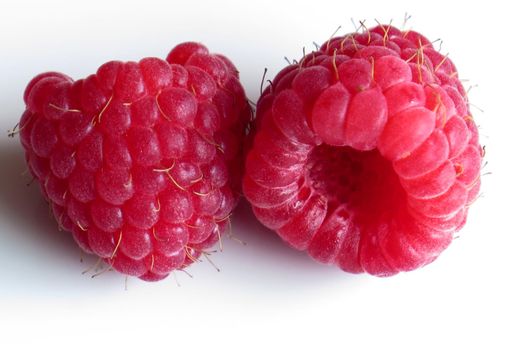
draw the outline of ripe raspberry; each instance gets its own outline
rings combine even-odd
[[[331,39],[316,51],[304,56],[298,64],[289,65],[280,72],[258,101],[256,132],[251,149],[247,157],[243,188],[258,219],[296,249],[305,250],[315,259],[324,263],[335,264],[345,271],[385,276],[415,269],[431,262],[451,243],[453,233],[464,225],[469,205],[476,199],[480,184],[480,168],[482,153],[478,140],[478,131],[469,110],[466,94],[458,78],[456,69],[451,60],[436,51],[429,40],[417,32],[402,32],[393,27],[381,25],[368,31]]]
[[[234,66],[226,57],[209,53],[206,47],[197,43],[183,43],[173,48],[165,61],[157,58],[144,58],[139,63],[111,61],[101,66],[96,73],[82,80],[74,81],[63,74],[51,72],[36,76],[27,86],[24,97],[27,108],[20,121],[20,135],[28,164],[61,227],[71,232],[83,251],[96,254],[119,272],[149,281],[161,280],[173,270],[185,267],[197,258],[203,250],[215,244],[226,227],[240,189],[242,151],[240,146],[251,112]]]

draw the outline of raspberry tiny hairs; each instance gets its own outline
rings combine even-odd
[[[189,42],[175,46],[166,59],[146,58],[138,62],[109,62],[101,66],[96,73],[84,79],[75,81],[63,74],[51,72],[38,75],[27,86],[24,96],[26,107],[18,127],[12,134],[19,132],[30,171],[39,184],[60,227],[72,233],[74,238],[83,251],[97,255],[108,266],[94,276],[111,269],[149,281],[164,279],[172,271],[182,269],[196,261],[212,247],[230,225],[230,215],[237,202],[242,168],[242,143],[251,114],[236,68],[225,56],[210,53],[203,44]]]
[[[471,114],[467,97],[453,62],[434,48],[432,42],[416,31],[398,29],[390,25],[379,24],[369,30],[361,21],[356,32],[337,37],[335,32],[329,40],[312,52],[281,70],[264,90],[257,104],[256,122],[251,149],[247,156],[243,188],[257,218],[294,248],[307,251],[316,261],[336,265],[345,271],[385,276],[416,269],[433,261],[451,242],[454,234],[465,224],[470,204],[476,199],[480,188],[480,172],[483,153],[478,140],[478,129]]]

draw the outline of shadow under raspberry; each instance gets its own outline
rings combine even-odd
[[[227,246],[223,254],[230,255],[228,261],[237,261],[231,266],[225,266],[226,273],[233,273],[239,285],[247,284],[251,287],[258,286],[262,289],[283,287],[290,288],[305,289],[312,283],[337,284],[342,281],[356,276],[348,274],[333,266],[328,266],[315,262],[304,252],[297,251],[283,242],[277,234],[259,223],[253,214],[249,204],[243,199],[234,213],[232,232],[234,236],[245,242],[246,246],[225,238]]]
[[[75,284],[92,285],[101,290],[122,290],[124,276],[115,272],[107,272],[98,277],[98,283],[93,283],[89,277],[98,271],[92,270],[85,277],[80,274],[96,263],[97,259],[93,256],[81,254],[70,233],[58,230],[58,226],[40,192],[38,183],[34,181],[27,170],[22,149],[16,138],[0,142],[0,263],[3,268],[2,285],[9,285],[9,289],[0,288],[0,296],[21,296],[35,293],[41,296],[57,293],[69,293],[74,287],[74,292],[80,294]],[[193,264],[188,270],[200,284],[215,283],[224,283],[235,289],[266,291],[274,289],[306,289],[311,284],[334,284],[351,277],[334,267],[329,267],[316,263],[306,254],[288,247],[275,233],[261,225],[254,216],[249,205],[245,200],[241,201],[233,216],[232,232],[236,238],[246,242],[246,246],[224,236],[223,240],[224,250],[210,256],[222,271],[218,274],[203,257],[201,263]],[[188,283],[185,276],[181,273],[177,272],[183,288],[193,288],[194,283]],[[170,277],[167,282],[171,286],[175,285]],[[212,249],[220,249],[218,245]]]
[[[70,284],[77,278],[91,282],[81,276],[81,272],[94,264],[96,260],[94,257],[83,254],[82,256],[70,233],[59,230],[56,222],[50,213],[49,208],[40,193],[38,183],[34,181],[27,170],[22,149],[17,138],[2,141],[0,145],[0,264],[3,268],[1,285],[9,286],[8,290],[0,287],[0,295],[24,293],[54,293],[62,285]]]

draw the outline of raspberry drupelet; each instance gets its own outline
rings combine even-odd
[[[294,248],[306,251],[319,262],[335,265],[348,272],[385,276],[416,269],[433,261],[452,242],[452,237],[465,223],[469,205],[475,200],[479,191],[482,153],[478,138],[478,131],[470,112],[466,94],[451,60],[434,49],[430,41],[415,31],[402,32],[391,26],[381,25],[363,32],[330,39],[318,49],[280,71],[258,100],[255,134],[246,162],[243,188],[257,218]]]
[[[96,73],[76,82],[63,74],[51,72],[38,75],[28,84],[24,96],[26,108],[20,123],[20,136],[30,171],[38,181],[60,227],[72,233],[76,241],[85,252],[96,254],[117,271],[149,281],[161,280],[175,269],[182,269],[197,259],[203,250],[215,244],[229,224],[229,216],[238,199],[242,166],[242,141],[251,112],[235,66],[222,55],[211,54],[204,45],[196,43],[184,43],[175,47],[165,60],[147,57],[139,62],[109,62],[101,66]]]

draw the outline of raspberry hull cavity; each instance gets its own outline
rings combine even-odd
[[[160,280],[176,269],[182,269],[197,259],[203,251],[215,244],[229,224],[230,213],[236,204],[241,185],[242,141],[251,113],[235,67],[225,56],[211,54],[204,45],[196,43],[184,43],[175,47],[166,59],[146,58],[138,62],[109,62],[101,66],[96,73],[84,79],[74,81],[63,74],[51,72],[38,75],[27,86],[24,97],[26,108],[20,123],[20,136],[30,171],[38,181],[60,227],[72,233],[76,241],[85,252],[96,254],[117,271],[149,281]]]
[[[480,167],[482,155],[477,128],[470,113],[466,94],[458,78],[456,69],[450,59],[435,50],[429,40],[417,32],[403,32],[393,27],[381,25],[361,33],[355,33],[329,40],[316,51],[305,56],[297,63],[284,68],[264,91],[258,103],[256,124],[252,145],[247,157],[243,188],[257,218],[294,248],[307,251],[317,261],[335,265],[348,272],[385,276],[416,269],[433,261],[452,242],[452,235],[464,225],[469,206],[477,196],[480,185]]]

